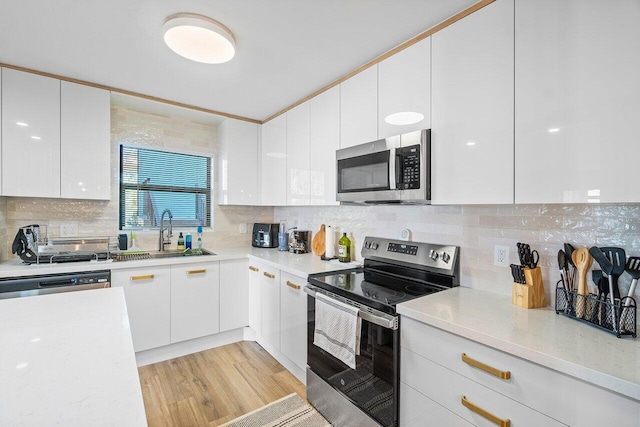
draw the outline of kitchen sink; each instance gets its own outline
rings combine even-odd
[[[151,259],[166,258],[182,257],[193,256],[213,256],[218,254],[205,250],[194,250],[190,253],[186,253],[183,251],[169,250],[171,251],[150,251],[149,254]]]

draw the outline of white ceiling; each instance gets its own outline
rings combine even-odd
[[[79,0],[43,0],[13,1],[3,0],[0,9],[0,62],[47,72],[227,113],[262,120],[328,84],[381,54],[477,2],[476,0],[130,0],[87,1]],[[181,12],[203,14],[221,22],[234,32],[237,44],[237,54],[231,62],[219,65],[198,64],[175,55],[162,41],[162,25],[167,16]]]

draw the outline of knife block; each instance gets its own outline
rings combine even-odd
[[[528,309],[545,307],[547,304],[546,298],[544,290],[540,266],[533,269],[525,267],[524,270],[526,284],[513,283],[512,294],[512,304],[520,306]]]

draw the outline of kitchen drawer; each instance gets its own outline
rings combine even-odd
[[[470,423],[419,392],[405,383],[401,381],[400,386],[400,426],[405,427],[439,426],[456,427],[473,427]]]
[[[479,426],[494,426],[495,424],[462,404],[463,395],[470,402],[485,411],[503,420],[510,420],[511,425],[521,427],[529,426],[533,427],[562,426],[563,424],[512,399],[490,389],[407,349],[403,348],[401,352],[401,381],[473,424]],[[547,389],[552,388],[546,383]]]

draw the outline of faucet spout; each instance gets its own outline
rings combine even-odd
[[[164,251],[165,245],[171,244],[172,230],[172,214],[169,209],[165,209],[161,215],[159,231],[159,251]],[[165,215],[168,215],[168,226],[165,227]],[[164,231],[167,230],[167,235],[165,240]]]

